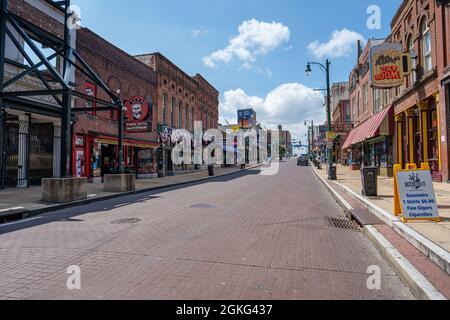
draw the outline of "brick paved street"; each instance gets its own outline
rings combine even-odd
[[[266,177],[259,175],[257,169],[199,184],[101,202],[44,215],[32,220],[0,227],[0,298],[5,299],[281,299],[413,299],[411,293],[368,240],[360,232],[330,227],[325,217],[344,217],[344,214],[309,168],[296,166],[295,160],[282,163],[279,175]],[[366,284],[368,277],[367,268],[372,265],[380,266],[382,274],[381,290],[368,290]],[[81,269],[81,290],[68,290],[66,268],[77,264]],[[110,223],[124,218],[138,218],[141,222],[130,224]]]

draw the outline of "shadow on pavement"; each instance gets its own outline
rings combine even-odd
[[[162,198],[161,194],[213,182],[225,183],[230,181],[248,176],[258,175],[261,169],[251,169],[244,171],[239,171],[227,176],[222,176],[203,181],[196,181],[177,186],[169,186],[150,191],[146,191],[132,195],[120,197],[115,199],[101,200],[91,203],[72,207],[38,215],[34,217],[20,221],[17,221],[0,225],[0,235],[46,224],[54,222],[83,222],[83,220],[74,218],[88,213],[97,212],[106,212],[115,209],[125,207],[132,204],[146,202],[155,199]]]

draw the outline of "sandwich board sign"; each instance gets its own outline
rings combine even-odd
[[[394,171],[395,171],[394,186],[395,214],[403,216],[403,221],[405,222],[417,220],[440,221],[438,206],[435,192],[432,180],[430,169],[428,164],[423,164],[419,170],[415,165],[409,165],[406,170],[402,170],[400,166],[395,166]]]

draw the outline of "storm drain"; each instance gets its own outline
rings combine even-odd
[[[330,226],[335,228],[351,230],[360,232],[362,231],[362,227],[355,221],[344,218],[334,218],[328,217],[327,216],[326,221],[329,225]]]
[[[133,224],[138,223],[142,220],[135,218],[123,218],[125,219],[120,219],[112,221],[111,224]]]

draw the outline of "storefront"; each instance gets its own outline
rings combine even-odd
[[[440,117],[438,108],[439,102],[439,95],[437,93],[425,99],[403,112],[396,114],[395,118],[396,122],[397,148],[397,156],[396,163],[405,167],[406,164],[415,164],[419,166],[423,163],[428,162],[432,171],[433,181],[442,182],[442,168],[440,144],[441,131],[440,133]]]
[[[383,176],[392,176],[394,163],[393,154],[393,134],[394,130],[393,117],[393,107],[389,106],[358,126],[350,132],[342,148],[347,154],[348,164],[352,170],[358,170],[363,166],[373,166],[379,168],[379,174]]]
[[[103,175],[117,172],[118,168],[117,158],[118,156],[118,141],[116,137],[93,134],[84,135],[74,134],[73,172],[79,177],[87,177],[90,182],[101,182]],[[124,146],[124,159],[126,172],[135,173],[138,179],[151,178],[155,177],[157,170],[156,166],[157,162],[156,152],[159,144],[155,142],[147,142],[125,139],[123,144]]]

